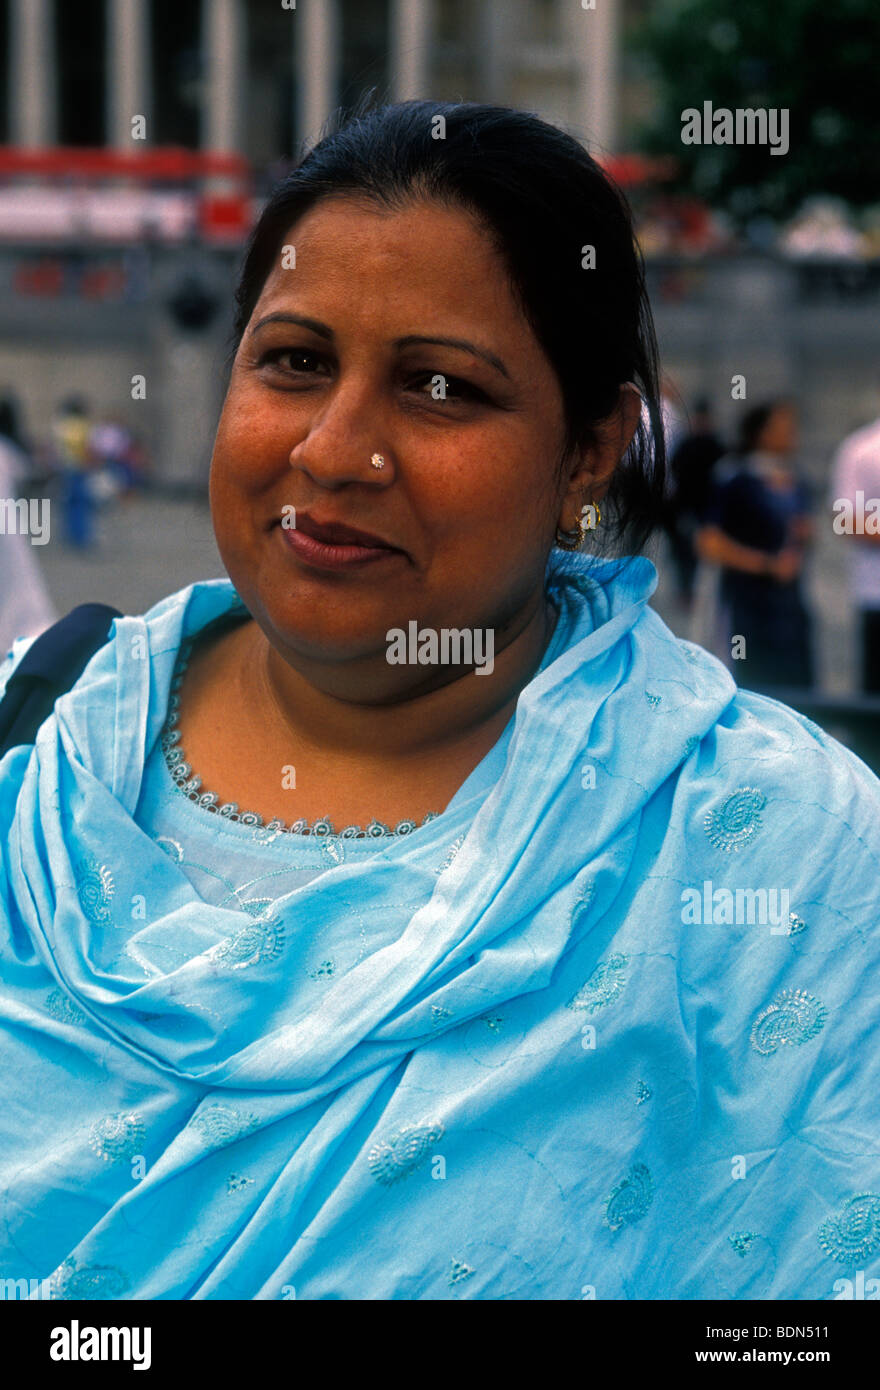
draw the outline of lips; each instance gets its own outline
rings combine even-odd
[[[297,512],[295,529],[317,541],[327,545],[343,545],[392,550],[399,549],[379,537],[340,522],[320,522],[305,513]]]

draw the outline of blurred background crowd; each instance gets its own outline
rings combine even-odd
[[[656,605],[673,628],[715,650],[743,685],[799,694],[800,707],[855,744],[873,718],[880,685],[880,538],[839,534],[832,526],[834,498],[880,495],[880,111],[873,97],[880,24],[876,0],[737,0],[468,0],[77,0],[0,0],[0,299],[0,499],[43,498],[51,501],[51,543],[34,545],[8,522],[0,536],[0,645],[88,599],[139,612],[175,587],[220,571],[206,506],[207,460],[223,389],[235,274],[242,246],[267,190],[316,136],[332,111],[365,95],[495,101],[535,111],[581,139],[624,188],[634,208],[663,359],[667,442],[672,460]],[[761,145],[682,144],[682,111],[708,100],[717,108],[786,108],[790,114],[789,152],[775,157]]]

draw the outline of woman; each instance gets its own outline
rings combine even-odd
[[[770,401],[751,409],[743,419],[738,454],[727,467],[722,464],[698,544],[704,559],[722,566],[720,597],[731,639],[741,638],[744,682],[753,687],[811,687],[814,681],[810,619],[802,594],[801,579],[805,550],[812,534],[808,491],[791,468],[790,459],[798,440],[795,410],[787,400]]]
[[[20,431],[18,406],[11,395],[3,395],[0,399],[0,546],[0,651],[5,653],[15,638],[24,635],[37,635],[55,620],[55,612],[33,548],[48,542],[51,519],[48,501],[27,496],[30,465],[28,453]]]
[[[626,207],[579,144],[528,115],[482,106],[409,103],[372,112],[325,139],[270,199],[253,236],[238,294],[238,343],[212,461],[211,508],[229,577],[175,593],[142,617],[124,617],[36,738],[0,763],[6,854],[0,1208],[4,1271],[48,1280],[57,1297],[296,1299],[827,1297],[834,1278],[880,1249],[876,1113],[875,948],[878,783],[861,763],[789,709],[737,690],[721,664],[675,637],[647,605],[657,579],[651,562],[565,553],[591,530],[636,547],[662,503],[662,460],[639,425],[643,395],[655,429],[659,417],[650,320]],[[765,925],[694,924],[693,892],[717,889],[786,890],[791,904]],[[595,246],[596,269],[582,268],[582,246]]]

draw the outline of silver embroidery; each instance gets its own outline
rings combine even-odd
[[[653,1182],[649,1169],[643,1164],[637,1162],[614,1187],[606,1200],[605,1207],[605,1224],[615,1231],[639,1220],[645,1215],[653,1200],[654,1190]]]
[[[747,1231],[731,1233],[728,1238],[729,1242],[736,1253],[743,1259],[749,1251],[754,1240],[759,1239],[759,1233]]]
[[[452,843],[443,862],[433,871],[438,875],[444,872],[454,861],[465,839],[465,834],[461,834]]]
[[[625,971],[629,961],[625,955],[618,953],[611,956],[605,961],[598,964],[587,981],[568,1003],[567,1007],[592,1013],[606,1006],[619,996],[626,984]]]
[[[820,1245],[830,1257],[843,1263],[858,1263],[874,1255],[880,1248],[880,1196],[872,1193],[863,1193],[855,1196],[846,1201],[838,1214],[827,1219],[819,1229],[818,1238]]]
[[[93,1151],[106,1162],[112,1164],[129,1159],[141,1151],[145,1134],[145,1128],[142,1117],[135,1112],[125,1112],[106,1116],[91,1126],[89,1144]]]
[[[752,1047],[762,1055],[772,1055],[783,1046],[804,1044],[816,1036],[823,1028],[827,1017],[827,1011],[818,999],[802,990],[787,989],[780,992],[756,1018],[752,1027],[750,1037]]]
[[[102,865],[92,856],[85,856],[77,862],[74,869],[78,899],[83,912],[88,919],[97,925],[105,925],[110,919],[110,903],[115,891],[113,876],[108,866]]]
[[[458,1260],[452,1259],[448,1275],[448,1283],[450,1287],[454,1287],[472,1277],[475,1271],[465,1263]]]
[[[78,1267],[74,1258],[69,1256],[50,1277],[49,1284],[52,1298],[62,1300],[110,1300],[120,1298],[129,1288],[129,1280],[122,1270],[112,1266],[88,1266]]]
[[[259,1123],[258,1117],[252,1114],[239,1111],[231,1106],[220,1104],[213,1104],[195,1114],[190,1122],[190,1127],[194,1128],[204,1140],[219,1148],[237,1141],[251,1132]]]
[[[309,972],[309,978],[314,980],[331,977],[335,972],[336,967],[335,963],[332,959],[328,959],[321,962],[313,971]]]
[[[169,771],[179,791],[200,809],[253,829],[255,839],[261,843],[269,843],[281,834],[307,835],[317,838],[378,838],[408,835],[420,826],[413,820],[403,820],[393,829],[374,819],[364,830],[357,826],[349,826],[337,833],[328,817],[320,817],[313,825],[301,818],[288,826],[280,818],[272,818],[267,825],[257,813],[241,811],[237,803],[230,802],[220,805],[218,794],[202,790],[201,780],[186,761],[179,744],[181,736],[179,728],[180,687],[195,644],[194,638],[181,643],[175,664],[160,745]],[[422,827],[438,816],[438,812],[428,812],[421,822]],[[229,612],[241,613],[239,605],[232,603]],[[215,621],[222,623],[228,619],[228,612]]]
[[[72,1025],[81,1024],[87,1022],[87,1016],[69,997],[62,989],[56,988],[47,996],[46,1003],[47,1012],[59,1022]]]
[[[757,788],[741,787],[730,793],[719,807],[706,814],[704,821],[705,832],[714,846],[727,852],[737,850],[751,841],[761,828],[761,813],[768,799]]]
[[[279,918],[271,914],[272,899],[244,901],[241,905],[244,910],[251,914],[256,920],[221,941],[210,953],[211,959],[229,969],[244,969],[273,960],[280,954],[284,946],[284,926]]]
[[[368,1161],[374,1180],[388,1187],[409,1176],[428,1159],[433,1145],[441,1139],[444,1133],[444,1126],[438,1122],[404,1126],[376,1143],[369,1151]]]
[[[227,1177],[227,1190],[229,1194],[243,1190],[255,1182],[252,1178],[234,1173]]]

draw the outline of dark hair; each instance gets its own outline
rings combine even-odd
[[[778,411],[794,409],[792,401],[785,396],[760,403],[749,410],[744,416],[740,424],[737,448],[738,453],[744,455],[753,451],[767,423]]]
[[[421,197],[472,210],[486,226],[506,264],[513,289],[560,382],[566,418],[566,453],[591,441],[595,425],[614,410],[620,385],[631,380],[640,388],[651,427],[642,420],[602,505],[604,523],[594,536],[625,540],[629,549],[642,549],[661,515],[665,465],[658,382],[657,351],[641,255],[635,242],[629,206],[617,187],[575,139],[531,114],[491,105],[413,101],[362,110],[341,119],[272,193],[249,240],[236,295],[235,339],[238,344],[281,247],[295,222],[322,199],[334,195],[361,196],[394,211]],[[595,268],[582,267],[587,246],[594,248]]]
[[[14,396],[10,393],[4,393],[0,398],[0,435],[6,438],[19,447],[23,447],[23,440],[20,425],[20,420],[18,404]]]

